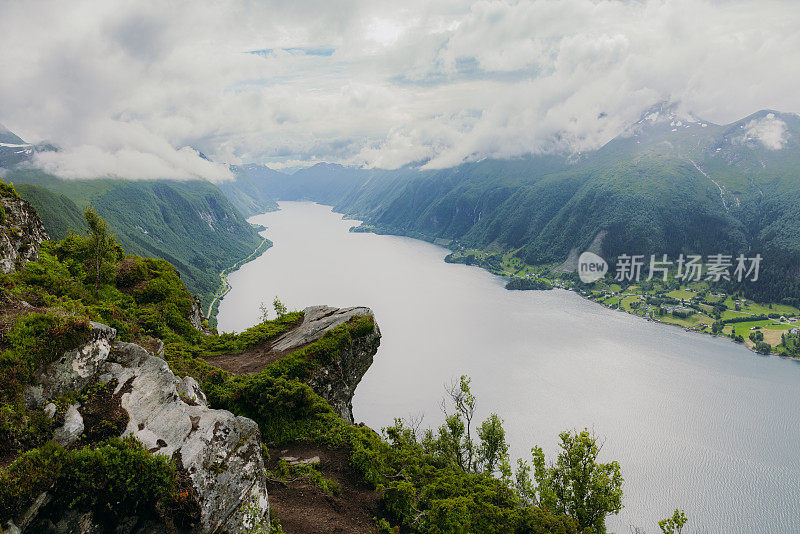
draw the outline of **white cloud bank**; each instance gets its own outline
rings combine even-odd
[[[748,122],[745,126],[745,140],[754,139],[760,141],[763,146],[771,150],[779,150],[784,147],[788,139],[788,128],[786,123],[778,118],[773,113],[769,113],[760,119],[754,119]]]
[[[299,0],[294,2],[235,0],[220,2],[37,1],[0,2],[0,121],[30,142],[51,141],[63,150],[39,155],[35,164],[64,177],[119,176],[123,177],[225,180],[231,176],[226,167],[203,160],[195,149],[222,163],[259,162],[281,167],[328,161],[391,168],[423,160],[430,167],[443,167],[485,157],[507,157],[556,149],[585,150],[599,146],[623,130],[654,102],[671,98],[706,120],[725,123],[764,108],[799,110],[800,7],[794,2],[721,2],[709,0],[581,0],[393,2]],[[754,132],[767,147],[782,146],[783,140],[773,122]]]

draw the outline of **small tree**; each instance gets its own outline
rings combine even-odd
[[[448,397],[455,409],[453,413],[448,413],[448,405],[443,399],[441,408],[445,414],[445,423],[439,427],[436,434],[428,430],[422,444],[429,453],[445,457],[464,471],[474,473],[480,472],[492,475],[499,470],[504,479],[510,479],[511,475],[507,444],[501,418],[495,414],[491,414],[477,429],[477,439],[472,436],[472,425],[476,401],[470,390],[471,379],[463,374],[458,383],[447,387]]]
[[[755,349],[759,354],[766,355],[770,354],[772,351],[772,347],[770,344],[763,341],[759,341],[755,343]]]
[[[283,316],[287,314],[287,307],[279,300],[277,296],[273,299],[273,307],[275,311],[278,318],[282,318]]]
[[[663,534],[681,534],[683,526],[687,523],[687,518],[685,514],[682,510],[676,509],[671,517],[659,521],[659,526]]]
[[[508,462],[508,451],[509,447],[505,437],[505,432],[502,425],[503,421],[497,414],[491,414],[487,419],[483,421],[477,431],[479,442],[476,452],[476,461],[475,470],[483,472],[487,474],[494,474],[498,469],[504,476],[510,469]]]
[[[445,426],[452,432],[450,438],[456,440],[453,444],[456,448],[457,463],[461,466],[464,471],[471,471],[473,466],[474,445],[472,439],[471,429],[475,406],[475,399],[470,389],[471,379],[466,375],[462,375],[458,384],[453,384],[447,389],[447,393],[455,409],[455,413],[450,416],[447,412],[447,407],[443,399],[442,408],[446,416]]]
[[[88,249],[89,263],[91,274],[94,279],[94,296],[97,297],[101,281],[104,279],[108,266],[117,259],[119,245],[118,245],[114,236],[109,230],[107,222],[101,218],[94,208],[90,206],[84,210],[84,217],[89,230],[88,243]]]
[[[605,519],[608,514],[618,514],[622,507],[622,478],[619,464],[615,461],[608,463],[598,463],[597,458],[601,449],[594,437],[585,429],[576,433],[565,431],[560,434],[561,450],[555,463],[546,466],[543,450],[537,446],[532,449],[535,481],[540,506],[553,512],[567,515],[576,519],[581,528],[592,529],[596,532],[602,534],[606,532]]]

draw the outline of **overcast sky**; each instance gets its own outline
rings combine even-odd
[[[135,178],[226,179],[227,167],[201,159],[194,148],[220,163],[260,162],[278,169],[324,161],[389,168],[422,161],[429,167],[445,167],[484,157],[509,157],[550,150],[585,150],[595,148],[617,135],[649,106],[663,100],[680,101],[683,109],[712,122],[727,123],[764,108],[800,112],[800,2],[648,1],[541,0],[516,2],[328,0],[177,2],[58,1],[52,2],[0,0],[0,122],[30,142],[51,141],[63,150],[41,156],[36,164],[63,177],[114,175]]]

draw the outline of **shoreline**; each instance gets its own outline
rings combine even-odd
[[[251,254],[225,269],[219,273],[221,286],[210,303],[206,317],[211,327],[216,327],[219,306],[223,298],[231,291],[232,287],[228,281],[228,275],[234,272],[246,264],[260,256],[267,250],[272,247],[273,243],[267,238],[262,236],[262,241]]]
[[[712,337],[726,340],[733,344],[744,348],[755,355],[766,357],[773,356],[789,360],[800,362],[800,357],[789,356],[784,354],[772,351],[768,354],[763,354],[758,352],[751,347],[744,343],[737,342],[726,335],[720,335],[685,327],[681,325],[657,320],[650,317],[646,317],[621,308],[611,308],[589,298],[574,288],[561,287],[557,289],[562,289],[576,294],[584,300],[612,311],[621,312],[639,319],[669,327],[681,328],[686,332],[692,334],[706,335]],[[537,290],[527,290],[531,292]]]
[[[562,283],[550,289],[561,289],[575,293],[583,299],[613,311],[620,311],[632,316],[651,322],[673,327],[681,328],[688,333],[706,335],[716,338],[724,338],[735,345],[739,345],[758,356],[774,356],[789,360],[800,362],[800,357],[790,356],[773,350],[768,354],[760,353],[746,343],[740,343],[726,335],[721,335],[690,328],[682,325],[655,319],[637,314],[620,307],[612,308],[590,298],[579,289]],[[355,233],[371,233],[377,235],[395,235],[427,242],[453,252],[453,249],[435,239],[427,237],[418,237],[400,233],[382,231],[374,226],[361,226],[365,223],[355,215],[349,215],[335,210],[333,206],[319,202],[311,201],[315,204],[331,208],[331,212],[341,215],[342,220],[352,221],[358,225],[351,226],[348,231]],[[465,265],[476,267],[509,281],[517,277],[475,263]],[[213,314],[215,323],[219,303],[230,290],[230,286],[225,277],[226,290],[211,304],[217,304]],[[523,291],[546,291],[541,289],[524,289]],[[448,263],[462,263],[460,262],[449,262],[442,260]],[[226,275],[235,270],[231,269]]]

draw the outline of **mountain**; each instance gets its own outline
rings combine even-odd
[[[65,195],[56,193],[42,187],[30,184],[17,184],[15,188],[19,195],[30,203],[38,213],[51,239],[62,239],[70,233],[83,233],[87,228],[81,211],[73,201]]]
[[[92,205],[109,224],[120,243],[130,253],[166,259],[177,268],[190,290],[199,296],[207,306],[220,286],[219,273],[252,253],[262,242],[262,238],[217,187],[208,182],[199,180],[182,182],[166,180],[139,181],[116,179],[63,180],[33,169],[17,168],[6,172],[5,179],[18,187],[19,193],[41,211],[45,226],[56,238],[65,235],[68,230],[84,230],[81,212],[86,205]]]
[[[2,178],[14,184],[19,194],[33,205],[39,213],[48,233],[55,239],[64,238],[69,232],[85,232],[82,210],[90,204],[109,222],[111,228],[124,248],[134,254],[165,259],[177,267],[186,285],[207,307],[221,285],[220,272],[249,256],[264,241],[235,206],[242,206],[249,215],[254,211],[258,213],[277,207],[273,200],[261,196],[245,178],[238,188],[228,187],[231,200],[213,184],[199,180],[182,182],[166,180],[137,181],[117,179],[63,180],[28,166],[20,165],[36,151],[56,149],[49,145],[31,145],[0,125],[0,167],[5,167]]]
[[[277,203],[267,192],[267,185],[286,176],[265,166],[253,164],[239,166],[230,166],[235,178],[218,184],[220,189],[237,209],[246,217],[278,209]]]
[[[452,240],[467,247],[513,252],[529,264],[562,263],[573,250],[584,250],[597,238],[604,256],[611,259],[621,254],[748,254],[762,253],[765,259],[762,280],[746,289],[753,298],[775,301],[800,296],[800,116],[765,109],[728,125],[718,125],[680,112],[675,105],[658,104],[620,135],[596,151],[578,154],[538,155],[511,160],[485,160],[436,171],[421,171],[411,167],[392,171],[355,169],[321,164],[298,172],[266,189],[274,198],[290,200],[305,198],[333,205],[336,210],[363,220],[366,227],[376,232],[399,234],[426,239]]]
[[[25,160],[33,154],[34,149],[33,145],[26,143],[16,135],[0,124],[0,168],[5,168],[10,167]]]

